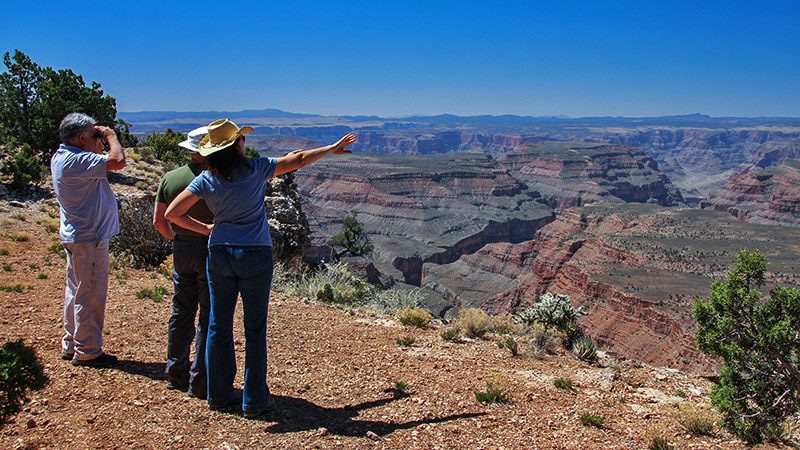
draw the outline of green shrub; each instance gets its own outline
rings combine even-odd
[[[427,311],[421,308],[416,307],[414,308],[405,308],[397,311],[396,315],[398,319],[403,325],[423,328],[427,326],[434,317]]]
[[[562,378],[556,378],[553,382],[553,384],[556,388],[564,390],[572,390],[573,388],[573,382],[570,378],[566,378],[560,377]]]
[[[531,353],[538,358],[542,358],[549,354],[556,354],[561,338],[559,332],[553,329],[537,323],[530,327],[531,344],[530,342]]]
[[[25,286],[21,284],[16,284],[14,285],[8,286],[4,285],[0,285],[0,291],[21,293],[25,290]]]
[[[572,306],[572,302],[569,296],[558,294],[545,293],[539,297],[538,302],[532,306],[516,313],[515,316],[519,322],[529,325],[537,323],[562,329],[568,323],[576,321],[578,317],[582,312],[581,308],[576,309]]]
[[[34,349],[23,344],[22,339],[17,341],[9,342],[0,347],[0,423],[3,423],[19,411],[22,404],[28,400],[27,395],[29,391],[42,389],[48,381],[42,366],[36,357]]]
[[[600,428],[605,423],[606,419],[603,415],[590,412],[585,412],[581,414],[580,421],[585,426],[592,426]]]
[[[396,338],[396,344],[401,347],[409,347],[413,345],[416,341],[417,340],[413,337],[409,336],[405,336],[401,337]]]
[[[593,362],[597,360],[597,349],[595,344],[590,338],[586,337],[582,337],[575,341],[572,347],[572,351],[575,356],[582,361]]]
[[[45,229],[48,233],[58,233],[60,228],[60,222],[57,220],[50,220],[48,221],[43,223],[43,225]]]
[[[519,352],[517,340],[512,336],[506,336],[505,338],[498,342],[498,347],[502,349],[504,348],[509,350],[512,356],[518,356]]]
[[[39,273],[37,276],[37,278],[41,280],[48,279],[48,275],[44,273]]]
[[[474,392],[476,400],[480,403],[487,403],[506,404],[510,403],[508,395],[499,385],[491,381],[486,381],[486,391],[478,391]]]
[[[8,263],[3,263],[2,266],[2,270],[8,272],[10,272],[12,269],[12,264]]]
[[[64,256],[64,248],[63,244],[59,241],[55,241],[57,242],[53,242],[48,248],[48,252],[49,251],[52,253],[59,254],[63,256]]]
[[[289,291],[297,296],[309,298],[332,303],[353,305],[362,302],[372,291],[371,286],[365,281],[359,278],[347,264],[339,262],[334,264],[324,264],[316,271],[305,275],[289,286]]]
[[[774,286],[766,297],[762,292],[765,281],[767,259],[758,252],[742,250],[725,280],[712,283],[707,299],[696,299],[691,313],[698,325],[696,335],[698,348],[708,354],[722,359],[724,363],[719,375],[719,381],[713,389],[712,403],[722,414],[724,427],[737,437],[753,444],[762,442],[768,428],[783,421],[797,413],[800,394],[800,350],[798,350],[797,337],[800,333],[800,289]]]
[[[444,330],[440,335],[444,340],[449,342],[458,343],[462,342],[461,332],[458,326],[453,325]]]
[[[188,161],[188,152],[177,145],[185,139],[183,133],[168,128],[164,133],[154,132],[147,136],[140,150],[141,154],[146,157],[152,156],[161,161],[169,168],[180,166]]]
[[[9,251],[5,248],[0,248],[0,256],[7,256],[9,255]]]
[[[167,294],[167,289],[161,286],[156,286],[152,289],[146,288],[140,289],[136,294],[137,299],[143,299],[148,298],[155,303],[162,302],[163,296]]]
[[[23,144],[19,151],[14,152],[13,156],[7,160],[0,169],[3,174],[11,177],[10,186],[15,189],[20,189],[25,187],[29,184],[38,184],[42,179],[46,168],[41,164],[37,155],[28,144]]]
[[[456,321],[460,330],[469,338],[481,338],[491,330],[491,319],[489,315],[481,309],[475,308],[467,308],[459,311],[458,319]]]

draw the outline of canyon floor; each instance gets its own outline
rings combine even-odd
[[[27,203],[21,208],[0,200],[0,248],[9,252],[1,257],[0,286],[24,285],[23,292],[0,291],[0,343],[21,338],[35,348],[51,381],[43,390],[32,393],[24,409],[0,430],[0,448],[415,448],[646,448],[655,434],[665,437],[677,448],[744,448],[745,444],[718,429],[710,436],[692,436],[680,423],[687,407],[709,408],[710,380],[674,370],[657,368],[603,354],[598,364],[582,363],[564,352],[541,359],[530,356],[523,338],[522,355],[515,357],[497,345],[497,337],[454,344],[441,339],[441,323],[422,329],[404,327],[391,318],[335,308],[274,292],[269,311],[269,384],[277,403],[276,410],[258,420],[246,420],[238,415],[210,411],[204,402],[167,389],[162,378],[170,303],[168,294],[159,302],[137,298],[139,289],[162,286],[171,291],[169,281],[161,274],[127,268],[112,269],[105,329],[105,350],[120,357],[120,365],[107,369],[79,368],[59,359],[65,261],[48,247],[58,239],[52,231],[52,203]],[[511,396],[509,405],[477,403],[474,393],[485,389],[487,381],[497,382]],[[240,314],[236,321],[237,386],[242,386],[243,338]],[[607,418],[601,427],[583,426],[579,417],[589,411]],[[572,390],[558,390],[552,382],[562,376],[575,382]],[[412,347],[398,347],[397,337],[413,336]],[[397,382],[408,384],[404,394],[396,389]]]

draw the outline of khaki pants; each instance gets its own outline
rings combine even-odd
[[[75,359],[82,360],[94,359],[102,354],[102,344],[105,308],[108,288],[109,261],[108,240],[93,242],[64,244],[66,255],[66,284],[64,308],[64,335],[62,339],[62,350],[66,353],[75,353]]]

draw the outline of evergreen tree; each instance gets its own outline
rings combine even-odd
[[[348,254],[352,256],[368,256],[373,250],[373,244],[369,241],[368,237],[363,231],[362,225],[357,219],[357,214],[354,212],[344,220],[342,232],[332,237],[329,244],[334,247],[339,247],[342,249],[334,252],[334,256],[337,260]]]
[[[760,292],[764,285],[767,260],[757,251],[742,250],[737,257],[737,261],[725,280],[713,283],[707,299],[696,299],[691,312],[698,325],[696,336],[698,347],[708,354],[720,357],[724,363],[720,373],[720,380],[713,390],[712,403],[723,415],[724,426],[734,435],[751,443],[761,442],[765,435],[798,411],[800,390],[800,290],[776,285],[766,296]]]

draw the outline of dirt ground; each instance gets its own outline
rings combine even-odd
[[[538,360],[524,352],[517,358],[498,346],[495,337],[456,344],[441,339],[441,324],[413,330],[387,318],[334,308],[274,292],[269,309],[269,385],[277,404],[275,411],[258,420],[246,420],[239,415],[209,411],[207,403],[167,389],[162,378],[166,348],[166,325],[170,311],[169,294],[160,302],[135,297],[140,288],[172,287],[162,274],[129,269],[112,269],[105,327],[105,350],[121,358],[118,367],[102,369],[76,367],[58,358],[64,288],[64,260],[49,248],[58,236],[47,228],[53,208],[42,202],[16,207],[0,200],[0,247],[9,253],[0,257],[0,288],[23,284],[23,293],[0,291],[0,343],[21,338],[36,349],[50,380],[11,422],[0,428],[0,448],[291,448],[583,448],[648,448],[653,436],[661,435],[677,448],[744,448],[744,444],[718,429],[710,436],[693,436],[679,423],[681,407],[696,404],[706,409],[711,382],[691,375],[604,356],[598,365],[583,363],[565,353]],[[474,393],[485,389],[487,381],[495,381],[511,396],[509,405],[477,403]],[[241,387],[244,358],[240,307],[236,321],[237,386]],[[607,421],[600,427],[581,425],[580,416],[587,411],[602,415]],[[552,383],[557,377],[568,377],[575,383],[572,390],[558,390]],[[416,342],[410,347],[398,347],[397,337],[412,336]],[[405,394],[396,389],[397,382],[406,383]]]

